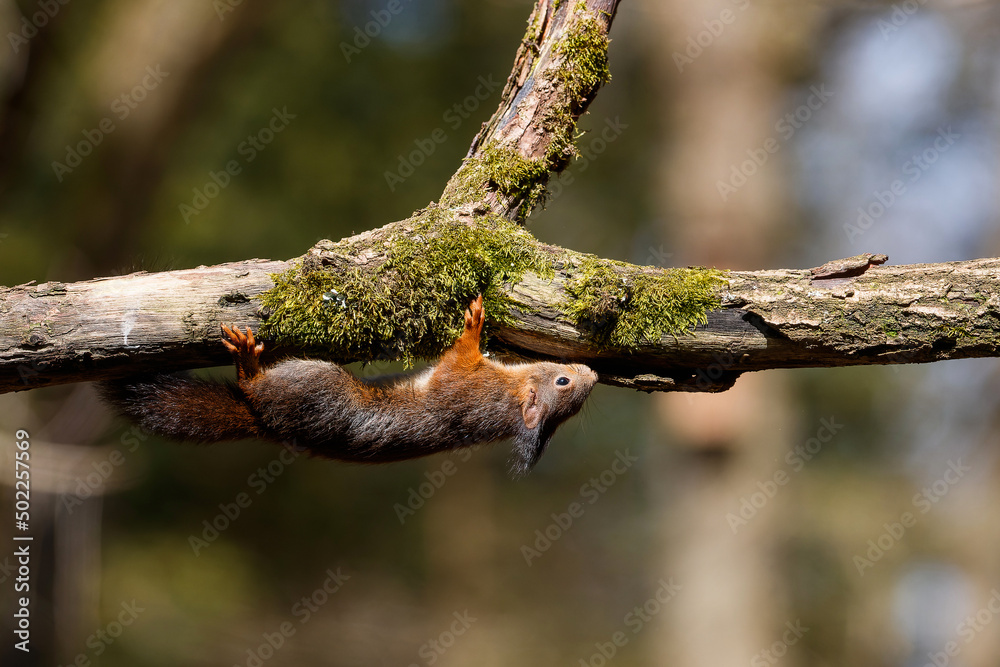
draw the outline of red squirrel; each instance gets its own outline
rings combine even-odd
[[[104,397],[123,414],[149,431],[167,437],[206,443],[253,438],[292,443],[319,456],[348,461],[378,463],[408,459],[470,445],[513,439],[514,451],[512,467],[516,475],[526,473],[537,463],[558,425],[578,412],[598,378],[588,366],[550,363],[501,364],[483,357],[478,346],[485,319],[480,294],[466,310],[464,332],[434,366],[415,372],[367,379],[358,378],[337,364],[318,360],[287,359],[265,368],[259,361],[265,345],[255,340],[252,331],[222,326],[222,343],[233,355],[237,376],[236,384],[200,380],[181,375],[160,375],[104,383]]]

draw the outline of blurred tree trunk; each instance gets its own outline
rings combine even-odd
[[[208,70],[233,40],[252,28],[260,12],[242,8],[221,22],[211,4],[195,0],[143,0],[102,5],[100,38],[81,47],[73,65],[86,113],[98,121],[109,113],[109,102],[134,89],[152,67],[166,76],[102,142],[106,144],[98,154],[105,176],[85,185],[88,205],[76,208],[69,227],[75,251],[71,257],[54,256],[46,272],[68,279],[111,274],[135,254],[135,240],[153,193],[159,188],[171,143],[190,118]],[[64,388],[56,404],[43,408],[55,415],[44,428],[33,433],[32,454],[45,463],[36,469],[35,529],[41,533],[38,548],[44,555],[32,577],[42,583],[38,600],[41,612],[34,618],[32,630],[39,639],[41,665],[73,661],[78,654],[88,651],[85,640],[100,625],[101,495],[108,489],[91,489],[93,497],[67,512],[61,494],[74,492],[73,481],[93,471],[86,466],[106,452],[87,445],[100,437],[108,419],[89,384]],[[23,186],[17,167],[24,159],[25,142],[37,130],[42,114],[31,113],[42,102],[52,75],[47,68],[67,66],[52,54],[54,46],[66,47],[58,25],[68,8],[57,13],[51,23],[17,53],[26,74],[6,98],[0,121],[0,192]],[[27,414],[39,411],[39,395],[28,393],[17,396]],[[65,479],[44,474],[49,470],[61,471]]]
[[[724,395],[665,394],[659,397],[659,433],[653,437],[677,443],[677,453],[654,446],[660,465],[648,471],[652,494],[660,499],[662,562],[653,577],[673,576],[683,588],[661,619],[650,664],[682,664],[690,667],[746,664],[781,637],[791,613],[777,556],[781,535],[782,498],[780,494],[735,534],[726,516],[739,511],[740,498],[759,491],[758,482],[767,482],[793,442],[792,398],[783,375],[773,373],[747,375]],[[777,155],[725,202],[716,185],[772,134],[783,86],[782,73],[775,67],[789,56],[788,35],[808,31],[808,23],[792,24],[776,6],[737,1],[647,0],[641,10],[650,17],[648,40],[658,48],[655,69],[666,119],[656,191],[662,193],[659,217],[670,222],[664,229],[676,265],[692,264],[740,268],[777,262],[792,198]],[[782,659],[782,665],[793,665],[794,652]]]

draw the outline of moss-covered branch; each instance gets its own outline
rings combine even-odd
[[[529,19],[527,31],[519,48],[498,109],[476,137],[463,164],[448,183],[441,198],[442,206],[492,213],[512,220],[523,221],[535,206],[543,202],[549,174],[563,170],[577,154],[574,143],[577,120],[586,110],[599,88],[610,80],[608,65],[608,34],[619,0],[579,0],[572,2],[541,0]]]
[[[544,306],[555,306],[596,349],[633,347],[643,342],[656,342],[666,335],[683,335],[696,325],[706,322],[706,312],[721,305],[721,289],[726,283],[723,272],[703,269],[657,269],[637,267],[542,244],[518,225],[493,214],[465,214],[434,205],[399,223],[337,243],[324,242],[274,280],[277,286],[262,296],[263,336],[286,346],[314,349],[334,359],[353,360],[435,358],[461,333],[463,308],[478,294],[484,294],[487,316],[496,324],[517,326],[516,313],[536,311],[515,296],[512,288],[530,277],[562,285],[557,300]]]

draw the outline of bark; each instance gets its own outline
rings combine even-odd
[[[524,311],[512,311],[513,323],[492,330],[504,351],[528,358],[559,358],[581,360],[596,369],[604,383],[647,390],[717,391],[729,387],[740,373],[763,369],[928,362],[948,359],[997,356],[1000,337],[1000,258],[946,263],[871,267],[860,276],[813,280],[808,270],[775,270],[730,273],[722,308],[708,313],[708,322],[687,335],[667,336],[630,350],[599,349],[561,313],[566,276],[558,271],[551,281],[529,274],[508,292],[527,307]],[[0,290],[0,393],[38,386],[229,363],[217,337],[221,322],[257,328],[261,319],[254,297],[273,287],[269,274],[287,270],[289,262],[252,260],[209,267],[152,274],[142,273],[68,284],[48,283]]]
[[[663,337],[626,350],[601,348],[563,314],[566,300],[564,262],[580,255],[539,244],[539,248],[552,254],[556,277],[544,280],[530,273],[505,291],[526,307],[510,312],[511,322],[491,329],[501,349],[523,357],[572,359],[591,364],[604,383],[646,390],[718,391],[729,387],[741,372],[771,368],[920,362],[997,355],[998,259],[909,266],[876,266],[855,277],[815,279],[802,269],[731,273],[718,310],[707,313],[707,322],[689,334]],[[220,323],[257,327],[263,317],[254,298],[274,286],[269,275],[287,270],[295,261],[251,260],[189,270],[98,279],[69,284],[51,283],[0,289],[0,392],[156,371],[161,372],[228,363],[217,336]],[[606,35],[618,2],[587,0],[588,12],[577,4],[539,0],[497,112],[477,136],[467,159],[444,193],[470,225],[485,212],[522,218],[552,172],[564,167],[571,148],[561,143],[567,117],[575,121],[591,101],[602,79],[567,77],[567,64],[575,55],[560,46],[582,20],[592,21]],[[359,271],[378,264],[387,251],[379,239],[404,221],[354,237],[350,246],[371,242],[371,251],[351,258],[333,257],[335,244],[321,242],[303,258],[319,256],[327,264],[351,262]],[[480,166],[492,147],[523,157],[530,173],[523,182],[506,185]],[[462,186],[471,183],[477,199],[462,199]]]
[[[229,357],[219,343],[219,323],[234,323],[257,326],[255,297],[272,286],[269,274],[287,269],[289,263],[263,260],[250,260],[209,267],[158,273],[140,273],[66,284],[53,282],[0,289],[0,393],[70,382],[87,381],[154,371],[163,372],[228,363]]]
[[[926,362],[959,358],[997,356],[1000,343],[1000,277],[1000,258],[947,263],[874,267],[853,278],[813,279],[808,270],[778,270],[730,273],[721,309],[708,313],[708,322],[688,334],[646,343],[627,354],[620,350],[595,351],[581,333],[556,317],[550,305],[561,301],[560,278],[550,282],[528,279],[513,288],[515,297],[540,312],[520,315],[516,326],[500,328],[497,336],[512,348],[536,355],[581,359],[598,371],[604,383],[650,390],[718,391],[729,387],[740,373],[773,368],[815,367]]]

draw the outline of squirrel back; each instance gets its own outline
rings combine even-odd
[[[478,349],[484,318],[481,296],[470,304],[463,334],[433,367],[401,376],[361,379],[336,364],[317,360],[288,359],[263,369],[258,361],[264,345],[255,341],[252,332],[224,329],[223,343],[234,355],[238,381],[235,385],[204,381],[172,374],[104,383],[104,397],[124,415],[151,431],[171,438],[204,442],[259,438],[295,444],[319,456],[349,461],[379,463],[413,458],[445,450],[508,439],[514,442],[513,468],[518,473],[525,473],[537,462],[558,425],[579,411],[598,377],[586,366],[549,363],[503,364],[484,358]]]

